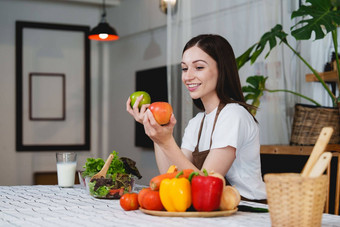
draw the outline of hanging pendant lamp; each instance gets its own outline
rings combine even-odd
[[[106,13],[105,4],[105,0],[103,0],[103,11],[100,23],[90,31],[88,38],[92,40],[103,41],[114,41],[119,39],[119,37],[115,29],[108,24],[106,20]]]

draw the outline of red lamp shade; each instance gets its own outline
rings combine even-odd
[[[89,35],[88,38],[92,40],[103,41],[112,41],[120,39],[115,29],[112,27],[106,22],[100,22],[98,25],[91,30]]]

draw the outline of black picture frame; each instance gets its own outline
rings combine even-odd
[[[89,26],[51,23],[45,23],[25,21],[16,21],[16,151],[55,151],[72,150],[85,151],[90,150],[90,141],[91,137],[90,128],[90,109],[90,42],[88,38],[90,29]],[[29,89],[29,74],[33,72],[35,73],[52,74],[64,74],[69,89],[65,93],[65,112],[66,117],[58,120],[54,119],[40,119],[38,120],[30,119],[28,107],[29,99],[28,91]],[[44,47],[54,47],[49,50],[37,51],[39,49],[43,49],[41,39],[47,43]],[[70,132],[70,126],[64,127],[71,124],[76,125],[77,133]],[[73,55],[77,55],[76,61],[72,61],[73,65],[68,65],[70,59]],[[51,61],[57,58],[57,62],[52,64],[45,64],[44,60]],[[69,103],[76,103],[77,107],[71,106],[66,105]],[[48,55],[37,57],[41,53]],[[78,117],[73,117],[75,110]],[[65,135],[66,140],[59,136]],[[62,50],[56,54],[56,50]],[[73,70],[71,73],[64,72]]]
[[[66,89],[65,74],[59,73],[35,73],[33,72],[29,74],[29,119],[32,121],[62,121],[66,119]],[[59,94],[53,93],[50,92],[51,86],[44,86],[43,82],[41,87],[40,84],[34,81],[46,80],[47,79],[51,80],[50,84],[46,85],[55,85],[56,79],[60,79],[59,86]],[[50,97],[59,97],[60,102],[56,105]],[[42,98],[44,101],[41,109],[41,107],[39,98]],[[46,114],[44,109],[51,109]],[[42,77],[44,79],[38,79]]]

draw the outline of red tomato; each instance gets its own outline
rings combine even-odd
[[[133,210],[137,210],[139,207],[138,198],[138,194],[136,193],[125,193],[120,199],[120,204],[123,209],[127,211]]]
[[[164,208],[161,202],[159,194],[159,191],[154,191],[149,188],[147,188],[142,190],[138,193],[141,194],[138,196],[140,201],[140,206],[145,209],[149,210],[153,210],[160,211],[164,209]]]
[[[149,107],[149,108],[153,115],[157,123],[161,125],[165,125],[165,124],[169,123],[173,110],[170,104],[166,102],[153,102]]]
[[[142,205],[142,201],[144,197],[144,196],[147,192],[151,190],[150,188],[143,188],[140,192],[139,190],[138,197],[138,202],[141,207],[144,207]]]

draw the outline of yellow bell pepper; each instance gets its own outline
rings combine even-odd
[[[179,172],[176,177],[172,179],[165,179],[161,181],[159,192],[161,201],[165,209],[170,212],[185,212],[191,205],[192,200],[191,199],[191,186],[189,180],[185,178],[178,178],[182,173],[183,175],[183,171]]]
[[[173,165],[172,165],[168,168],[167,173],[172,173],[176,171],[177,171],[177,166]]]

